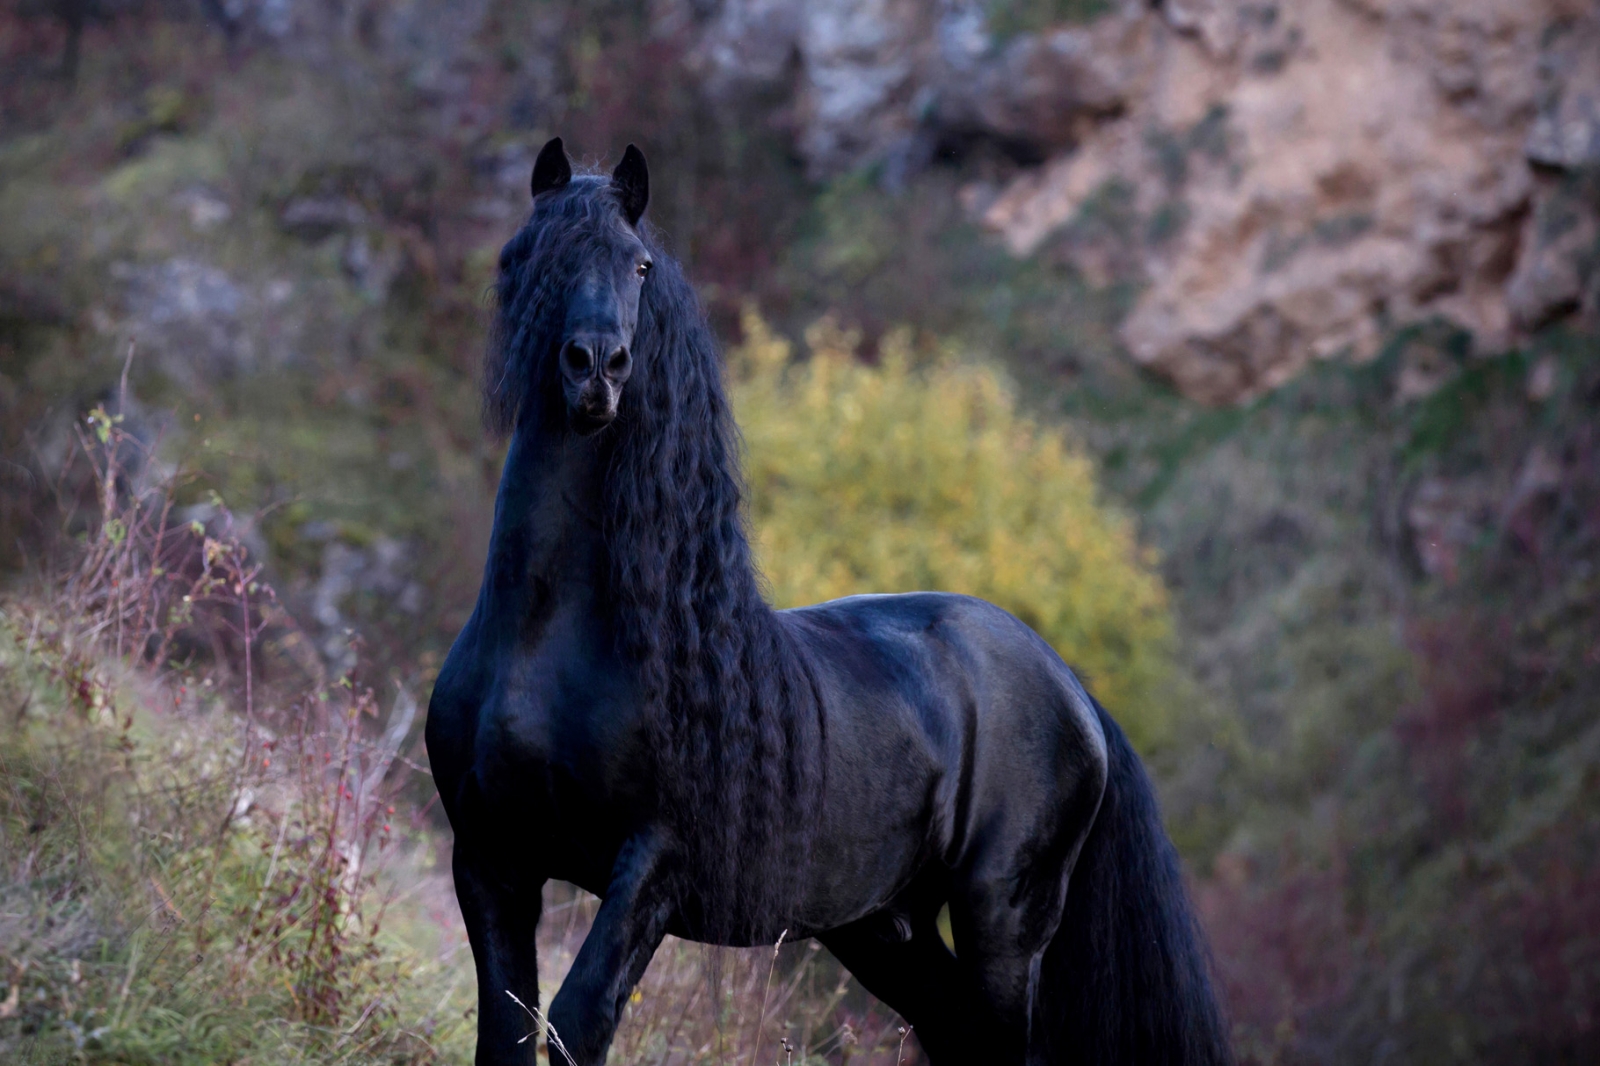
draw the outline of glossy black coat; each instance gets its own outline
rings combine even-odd
[[[603,1063],[626,999],[665,934],[743,944],[816,936],[874,993],[907,1018],[932,1063],[1223,1062],[1228,1057],[1199,942],[1144,774],[1120,732],[1047,643],[1009,614],[976,598],[936,593],[854,597],[781,613],[756,605],[735,615],[810,686],[792,701],[756,707],[756,714],[814,716],[817,767],[745,785],[809,811],[802,851],[752,874],[748,914],[736,894],[716,893],[706,845],[683,810],[660,723],[650,717],[645,668],[621,634],[631,609],[616,555],[632,549],[613,535],[620,432],[605,425],[653,393],[617,385],[618,400],[597,412],[560,357],[574,335],[602,334],[606,351],[635,343],[642,292],[647,315],[699,314],[692,305],[667,310],[614,264],[664,259],[626,214],[640,200],[641,156],[632,185],[566,176],[548,146],[533,181],[541,197],[583,196],[614,205],[587,235],[604,265],[574,287],[550,337],[503,321],[501,329],[559,357],[561,374],[524,374],[479,600],[437,679],[427,722],[428,757],[456,838],[453,869],[479,975],[479,1064],[534,1062],[529,1019],[517,1002],[538,1004],[534,935],[545,880],[568,880],[604,898],[597,919],[548,1015],[575,1066]],[[671,353],[640,348],[637,372],[664,374]],[[948,902],[957,952],[948,951],[934,924]],[[749,570],[740,529],[738,543],[715,554]],[[756,876],[782,881],[781,894],[757,891]],[[776,669],[779,663],[746,657],[744,670]]]

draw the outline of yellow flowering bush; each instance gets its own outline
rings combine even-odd
[[[1140,743],[1156,741],[1165,728],[1160,697],[1169,659],[1171,631],[1165,590],[1128,517],[1100,499],[1091,463],[1062,433],[1017,413],[1014,397],[995,369],[950,358],[915,367],[906,335],[888,336],[876,366],[856,358],[857,337],[824,320],[807,333],[808,359],[794,361],[789,345],[752,312],[744,319],[745,342],[730,354],[735,409],[744,434],[753,524],[759,561],[777,606],[793,606],[860,592],[943,590],[980,596],[1015,614],[1053,644]]]

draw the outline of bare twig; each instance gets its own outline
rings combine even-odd
[[[575,1063],[576,1059],[571,1054],[562,1041],[557,1031],[544,1014],[536,1008],[530,1008],[510,990],[506,990],[506,994],[520,1007],[530,1014],[539,1025],[543,1027],[548,1041],[553,1044],[570,1063]],[[519,1040],[518,1044],[524,1043],[536,1033],[531,1033]]]
[[[753,1046],[751,1051],[750,1064],[754,1066],[755,1060],[759,1052],[764,1033],[768,998],[770,991],[772,977],[782,945],[788,933],[788,929],[784,929],[774,945],[758,1014],[758,1022]]]
[[[135,352],[135,342],[130,339],[120,378],[119,401],[119,414],[125,415],[127,411],[127,398],[129,373]]]
[[[353,1026],[343,1033],[335,1044],[335,1049],[341,1047],[358,1032],[371,1015],[382,1003],[381,996],[371,1001]]]

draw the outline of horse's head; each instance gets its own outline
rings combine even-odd
[[[536,366],[553,356],[570,427],[582,436],[594,433],[613,422],[633,366],[632,350],[642,294],[653,260],[638,227],[648,200],[648,172],[643,154],[630,143],[610,178],[590,175],[574,176],[560,137],[546,143],[536,160],[530,184],[535,208],[525,227],[502,249],[500,263],[501,344],[524,350],[502,352],[502,359],[531,359]]]

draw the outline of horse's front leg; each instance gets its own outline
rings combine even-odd
[[[459,840],[452,860],[455,885],[476,966],[479,996],[476,1066],[535,1066],[535,1041],[527,1038],[537,1027],[528,1011],[539,1006],[535,934],[542,908],[542,880],[508,874],[501,865],[481,858]],[[527,1005],[520,1007],[512,995]]]
[[[548,1039],[551,1066],[599,1066],[603,1063],[625,1004],[663,938],[674,907],[664,868],[668,860],[658,836],[652,833],[634,837],[620,851],[605,897],[590,931],[551,1006],[548,1016],[553,1033]]]

